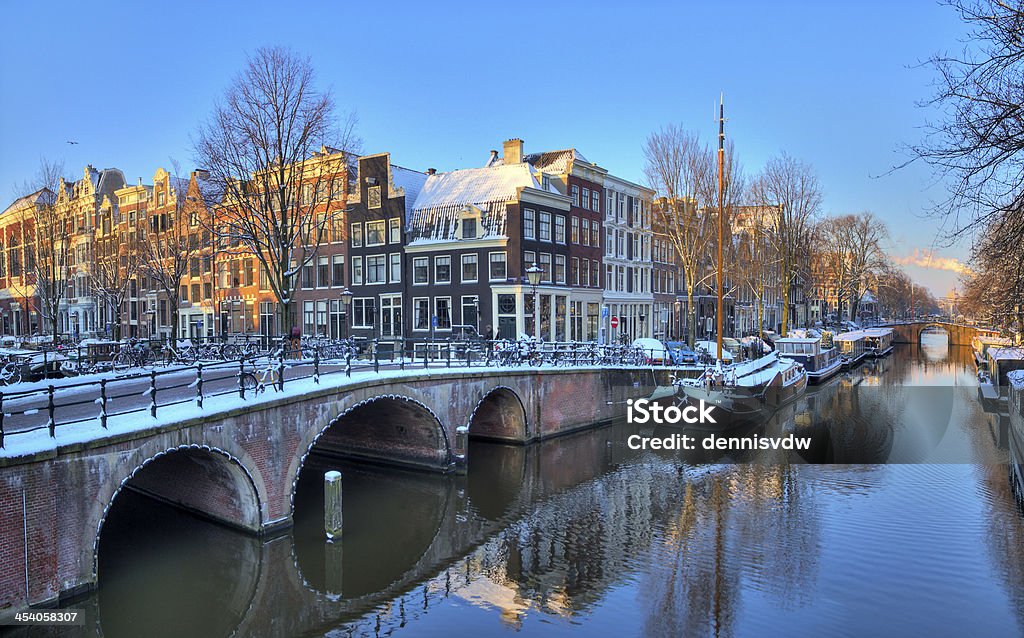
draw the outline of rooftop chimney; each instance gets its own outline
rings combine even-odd
[[[426,171],[427,175],[435,175],[436,173],[436,169],[434,168],[428,168]]]
[[[523,159],[523,140],[518,138],[513,138],[504,142],[503,148],[504,152],[504,164],[508,165],[521,163]]]

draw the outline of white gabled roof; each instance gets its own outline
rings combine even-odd
[[[464,169],[428,176],[414,204],[414,210],[419,211],[454,205],[478,205],[496,202],[508,202],[516,200],[520,188],[526,187],[541,188],[532,173],[532,167],[527,163],[511,165],[503,165],[486,168]]]
[[[394,186],[403,190],[405,197],[405,201],[406,223],[411,217],[414,204],[428,177],[426,173],[421,172],[391,164],[390,167],[392,181]]]

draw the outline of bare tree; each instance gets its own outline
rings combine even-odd
[[[883,269],[887,261],[883,245],[889,234],[885,224],[870,212],[863,212],[857,215],[849,214],[825,219],[820,225],[821,232],[819,261],[821,265],[820,272],[825,279],[822,283],[835,290],[841,315],[845,306],[849,309],[849,319],[854,319],[857,315],[860,302],[874,280],[874,276]]]
[[[769,160],[754,184],[753,195],[759,205],[774,208],[771,233],[779,255],[780,294],[784,304],[782,320],[782,334],[786,334],[788,329],[790,294],[802,262],[810,263],[808,252],[814,227],[821,207],[822,195],[818,179],[811,165],[783,154]]]
[[[357,151],[354,116],[350,116],[340,128],[336,123],[334,101],[330,93],[316,90],[310,61],[282,48],[260,48],[249,58],[246,68],[237,76],[205,125],[200,128],[194,151],[199,165],[209,171],[210,181],[217,185],[218,200],[206,204],[221,209],[211,230],[215,237],[256,258],[278,303],[279,327],[286,332],[292,324],[291,302],[301,268],[315,259],[320,244],[334,216],[343,214],[352,159]]]
[[[764,337],[764,311],[766,302],[778,279],[778,254],[770,234],[773,226],[772,217],[774,211],[757,206],[750,206],[733,215],[737,232],[737,251],[734,268],[739,292],[748,294],[756,306],[756,319],[759,336]]]
[[[128,296],[131,284],[137,278],[140,268],[139,232],[133,228],[128,230],[122,242],[116,232],[102,233],[96,236],[92,269],[93,290],[99,301],[109,309],[114,339],[118,341],[121,337],[121,314]]]
[[[73,220],[66,220],[59,206],[69,194],[62,192],[64,164],[42,159],[35,177],[19,190],[33,195],[34,206],[22,209],[22,224],[23,236],[20,240],[24,248],[24,264],[11,264],[9,258],[7,266],[13,276],[15,269],[23,269],[33,285],[39,313],[44,324],[49,326],[48,333],[56,339],[59,335],[59,312],[62,303],[66,298],[70,280],[71,241]]]
[[[646,181],[662,198],[654,208],[655,224],[658,233],[669,240],[678,259],[687,299],[688,325],[688,341],[691,346],[696,338],[696,311],[694,300],[698,287],[708,280],[707,266],[714,239],[715,218],[708,214],[708,202],[703,199],[708,193],[707,183],[715,174],[713,157],[706,145],[701,142],[698,135],[673,123],[647,136],[643,149]]]

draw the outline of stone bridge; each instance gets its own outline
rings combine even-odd
[[[989,334],[996,335],[994,331],[973,326],[942,321],[916,321],[907,323],[886,324],[880,327],[888,327],[893,329],[893,343],[899,343],[920,344],[921,333],[929,329],[941,329],[947,333],[949,344],[959,346],[971,345],[972,339],[980,334],[985,335]]]
[[[290,527],[298,475],[311,452],[448,472],[466,457],[454,430],[467,425],[470,437],[520,443],[542,440],[622,416],[626,399],[650,394],[656,383],[651,369],[566,369],[482,369],[368,376],[343,381],[331,387],[307,384],[282,395],[266,394],[248,403],[209,401],[203,412],[184,405],[175,419],[147,423],[148,413],[121,415],[99,436],[57,438],[56,444],[46,449],[0,456],[0,614],[29,605],[45,605],[94,587],[98,578],[98,548],[105,518],[121,492],[127,487],[224,524],[259,535]]]

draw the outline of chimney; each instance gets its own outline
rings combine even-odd
[[[523,158],[523,140],[518,138],[513,138],[504,142],[504,164],[517,164],[522,162]]]
[[[496,161],[498,158],[498,151],[492,149],[490,152],[490,160],[487,165],[493,165]]]
[[[435,175],[436,173],[436,169],[434,168],[428,168],[426,171],[427,175]]]

